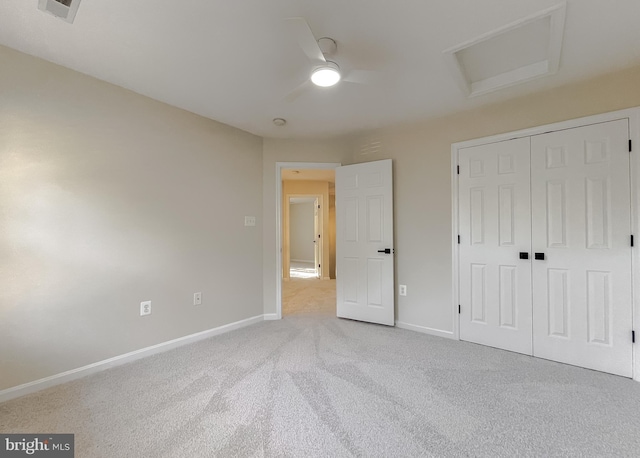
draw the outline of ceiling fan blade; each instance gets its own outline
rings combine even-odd
[[[306,20],[301,17],[296,17],[294,18],[289,18],[285,19],[292,29],[298,41],[299,45],[311,61],[326,63],[324,56]]]
[[[377,72],[373,71],[365,70],[352,70],[346,75],[342,79],[342,81],[353,83],[362,84],[371,84],[375,82],[379,76]]]
[[[285,101],[290,103],[294,101],[299,97],[306,92],[311,88],[312,84],[309,80],[307,80],[301,84],[289,93],[284,99]]]

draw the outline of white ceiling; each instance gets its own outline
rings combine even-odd
[[[448,70],[442,51],[559,3],[559,0],[319,0],[244,0],[240,1],[202,0],[113,0],[105,1],[83,0],[73,25],[38,10],[36,0],[3,0],[0,4],[0,44],[31,54],[148,96],[256,134],[269,137],[321,137],[342,135],[435,117],[640,64],[640,0],[568,0],[564,45],[558,74],[471,99],[465,98]],[[314,88],[290,103],[285,100],[287,94],[307,79],[312,65],[283,24],[283,18],[305,16],[317,38],[329,35],[339,43],[335,59],[345,71],[356,69],[375,70],[379,76],[372,85],[342,83],[332,88]],[[285,127],[275,127],[270,120],[278,116],[288,120]]]

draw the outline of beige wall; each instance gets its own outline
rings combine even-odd
[[[351,156],[350,143],[344,140],[311,140],[271,139],[265,138],[263,144],[263,175],[262,180],[263,188],[263,301],[265,314],[275,314],[277,310],[276,299],[276,286],[281,274],[276,272],[276,257],[280,255],[276,249],[277,222],[276,217],[276,162],[347,163]]]
[[[352,162],[366,162],[378,159],[392,158],[394,165],[394,179],[396,271],[396,284],[406,284],[409,290],[406,297],[396,296],[397,312],[396,319],[402,322],[435,330],[451,332],[453,328],[452,315],[451,250],[451,144],[457,142],[640,105],[640,67],[596,79],[460,114],[402,128],[372,132],[353,141]],[[358,154],[362,145],[371,137],[383,142],[380,154],[363,156]]]
[[[262,139],[0,46],[0,281],[0,390],[179,337],[262,314]],[[139,302],[152,300],[152,316],[139,317]],[[244,228],[243,215],[258,216],[258,227]],[[194,291],[203,292],[203,304],[197,308],[192,305]]]

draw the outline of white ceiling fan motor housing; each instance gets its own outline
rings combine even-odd
[[[337,45],[336,41],[331,38],[327,37],[323,37],[317,40],[318,45],[324,56],[331,56],[337,52]]]

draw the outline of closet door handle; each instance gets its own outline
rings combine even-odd
[[[529,253],[527,252],[520,252],[519,255],[519,259],[529,260]]]
[[[535,254],[535,259],[538,260],[545,260],[545,253],[537,252]]]

